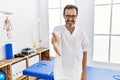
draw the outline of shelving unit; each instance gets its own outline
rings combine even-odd
[[[16,67],[17,70],[16,64],[17,66],[17,63],[19,67],[19,64],[22,68],[23,67],[23,69],[29,67],[30,62],[29,61],[30,58],[36,56],[36,55],[39,56],[39,60],[38,61],[45,59],[48,60],[50,59],[49,50],[48,48],[43,48],[45,49],[41,48],[39,49],[37,49],[36,52],[30,54],[25,56],[25,57],[16,58],[10,59],[9,60],[5,59],[0,61],[0,71],[3,71],[6,75],[6,80],[36,80],[36,78],[26,76],[22,75],[20,77],[19,74],[22,74],[22,70],[17,73],[14,74],[15,70],[14,72],[15,69],[12,67]],[[15,76],[18,76],[18,77],[14,79],[13,77]],[[25,64],[25,66],[22,66],[23,65]]]

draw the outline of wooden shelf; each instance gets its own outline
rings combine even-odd
[[[26,60],[26,67],[30,66],[29,65],[28,59],[33,56],[35,55],[39,55],[39,60],[44,59],[50,59],[49,50],[48,48],[39,48],[41,49],[37,49],[36,52],[30,54],[25,56],[25,57],[16,58],[10,59],[4,59],[0,61],[0,71],[2,71],[6,73],[7,75],[7,76],[6,80],[13,80],[12,77],[12,67],[11,69],[12,64],[14,64],[20,61],[25,60]],[[16,79],[17,80],[36,80],[36,78],[31,77],[27,78],[25,77],[27,76],[21,76]]]

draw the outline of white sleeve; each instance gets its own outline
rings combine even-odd
[[[60,39],[61,33],[60,27],[55,27],[53,31],[53,33],[55,33]]]
[[[90,50],[90,46],[86,33],[83,33],[83,36],[82,39],[83,37],[82,42],[82,48],[83,52]]]

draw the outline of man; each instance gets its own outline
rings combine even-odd
[[[78,13],[78,8],[76,6],[72,5],[67,5],[64,9],[63,15],[65,20],[65,25],[58,26],[54,28],[53,33],[52,41],[53,47],[55,51],[57,54],[55,58],[55,59],[54,76],[55,80],[86,80],[86,70],[87,56],[87,52],[89,45],[87,37],[85,33],[77,27],[75,27],[76,17],[77,19]]]

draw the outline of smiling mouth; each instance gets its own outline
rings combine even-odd
[[[70,27],[74,25],[73,22],[68,22],[67,25],[68,26]]]
[[[74,21],[67,21],[68,24],[74,24]]]

